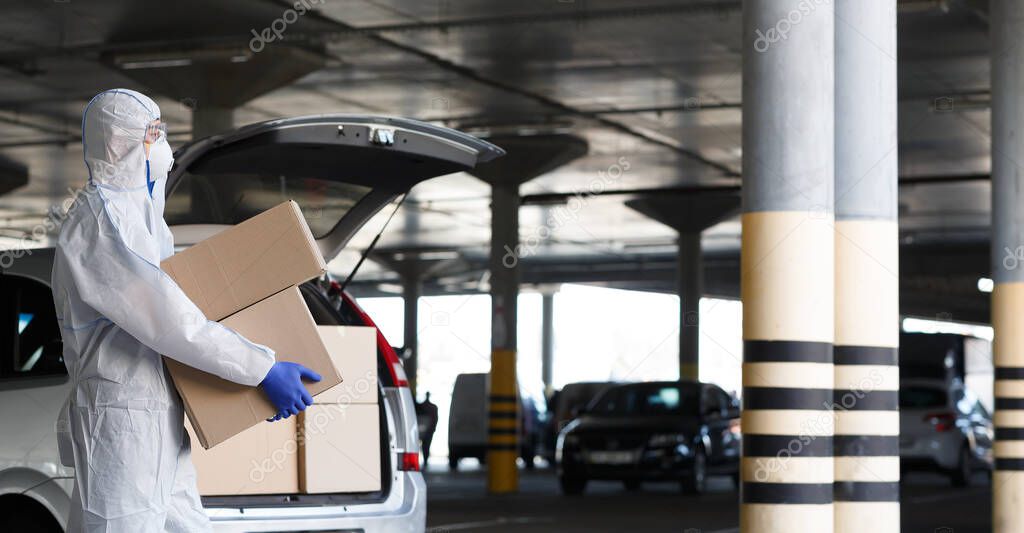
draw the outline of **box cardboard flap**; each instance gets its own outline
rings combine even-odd
[[[297,287],[291,287],[252,305],[220,321],[251,341],[269,347],[275,351],[278,360],[298,363],[310,368],[323,376],[319,383],[306,383],[307,390],[314,395],[339,384],[342,380],[317,332],[316,325]],[[164,358],[170,373],[182,399],[199,441],[204,448],[209,448],[273,416],[276,411],[260,388],[233,383],[170,359]]]
[[[326,264],[298,206],[294,201],[287,201],[207,239],[162,261],[161,268],[175,280],[189,298],[212,320],[219,320],[281,290],[319,276],[326,271]]]

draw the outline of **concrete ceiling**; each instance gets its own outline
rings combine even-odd
[[[682,194],[699,188],[737,188],[742,173],[740,1],[606,0],[429,0],[304,0],[314,9],[284,26],[281,39],[265,45],[298,47],[321,58],[324,67],[244,104],[235,115],[238,125],[277,117],[334,112],[398,115],[438,122],[483,135],[572,134],[586,140],[588,154],[523,185],[522,236],[543,234],[528,259],[547,273],[566,272],[575,265],[618,265],[618,275],[589,275],[590,280],[663,291],[672,285],[652,283],[643,267],[670,258],[676,232],[624,205],[647,192]],[[120,86],[151,92],[118,66],[145,58],[170,58],[176,54],[225,60],[247,51],[254,36],[284,17],[292,2],[237,0],[193,0],[153,3],[88,0],[40,2],[5,0],[0,27],[0,157],[28,166],[30,183],[0,198],[0,237],[18,237],[30,231],[84,179],[79,138],[80,112],[89,98],[103,89]],[[900,123],[900,221],[906,261],[916,261],[909,253],[937,244],[955,244],[975,255],[958,260],[984,267],[989,219],[989,49],[984,2],[902,0],[899,33]],[[429,181],[416,188],[379,244],[382,251],[455,250],[454,270],[471,268],[485,255],[489,231],[488,186],[472,176],[460,174]],[[952,287],[935,300],[904,311],[945,316],[984,319],[988,311],[973,284],[987,267],[951,275],[944,264],[925,263],[906,287],[933,277]],[[156,95],[175,145],[190,140],[191,110],[211,104],[207,95]],[[709,261],[736,260],[739,224],[732,218],[704,232]],[[156,76],[188,76],[189,69],[167,66]],[[386,270],[369,268],[364,279],[388,279]],[[371,234],[353,240],[355,249],[368,244]],[[871,113],[876,102],[865,101],[863,113]]]

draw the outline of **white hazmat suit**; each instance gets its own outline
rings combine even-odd
[[[199,500],[187,433],[183,426],[183,407],[162,362],[162,354],[233,382],[257,386],[275,363],[272,350],[252,343],[222,325],[208,320],[158,264],[173,253],[173,238],[163,218],[165,181],[173,160],[165,137],[151,145],[148,159],[143,141],[149,124],[161,116],[157,103],[135,91],[115,89],[94,96],[83,114],[83,151],[90,178],[60,230],[52,276],[53,295],[63,337],[64,359],[73,384],[65,413],[71,440],[61,446],[74,453],[75,479],[69,531],[106,532],[209,531],[210,525]]]

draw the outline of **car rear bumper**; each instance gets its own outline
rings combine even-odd
[[[585,458],[587,454],[578,452],[564,458],[561,468],[565,475],[596,480],[625,480],[630,479],[655,481],[660,480],[678,480],[691,473],[693,465],[693,457],[677,454],[670,451],[651,450],[638,453],[638,460],[627,464],[598,464]]]
[[[905,469],[914,470],[925,470],[929,469],[952,470],[958,466],[960,458],[960,450],[964,440],[958,433],[950,432],[935,435],[919,436],[915,438],[907,437],[901,438],[900,450],[901,464]]]
[[[221,508],[208,510],[214,530],[218,533],[312,531],[383,533],[421,533],[425,531],[426,513],[426,487],[422,474],[418,472],[401,472],[392,487],[392,492],[384,502],[364,505],[281,508],[282,507],[233,509]]]

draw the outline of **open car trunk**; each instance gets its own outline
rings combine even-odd
[[[196,243],[226,225],[235,225],[286,200],[297,201],[322,253],[328,261],[339,253],[354,234],[380,209],[418,183],[432,177],[468,170],[505,153],[498,147],[456,131],[411,120],[347,115],[324,115],[264,122],[192,143],[175,152],[176,162],[168,178],[165,216],[180,245]],[[382,387],[393,387],[387,371],[379,371],[378,403],[380,411],[381,491],[366,493],[207,496],[202,499],[206,507],[241,507],[293,505],[345,505],[380,502],[387,498],[394,478],[394,439],[389,430],[407,421],[392,419],[401,414],[387,403]],[[364,325],[332,307],[317,283],[305,283],[300,290],[316,322],[321,325]],[[386,364],[378,353],[378,368]]]
[[[170,226],[234,225],[290,198],[299,204],[325,258],[331,260],[372,216],[399,195],[425,179],[471,169],[504,154],[503,150],[491,144],[450,129],[412,120],[350,115],[323,115],[270,121],[247,126],[233,132],[196,141],[180,149],[168,178],[165,218]]]

